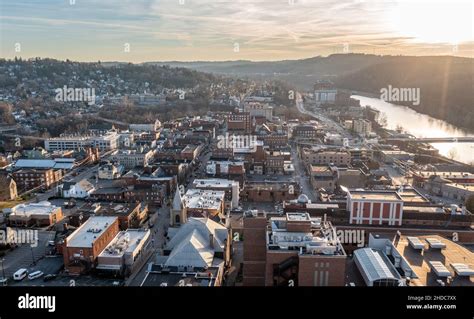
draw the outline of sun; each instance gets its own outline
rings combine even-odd
[[[463,42],[474,41],[474,5],[472,1],[440,0],[427,1],[415,0],[410,1],[404,0],[398,0],[389,12],[387,19],[393,32],[400,36],[413,38],[413,41],[427,43],[443,43],[458,44]]]

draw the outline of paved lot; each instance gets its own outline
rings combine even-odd
[[[37,247],[33,247],[29,244],[24,244],[6,252],[3,264],[5,275],[7,278],[12,276],[17,270],[21,268],[34,269],[36,263],[45,258],[44,256],[49,249],[48,245],[48,241],[53,240],[55,236],[55,232],[40,230],[38,230],[38,243]]]

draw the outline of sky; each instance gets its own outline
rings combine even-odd
[[[136,63],[148,61],[179,61],[274,60],[297,59],[341,53],[363,53],[387,55],[452,55],[474,57],[474,0],[469,0],[0,0],[0,57],[5,58],[21,57],[26,58],[37,57],[81,61],[124,61]]]

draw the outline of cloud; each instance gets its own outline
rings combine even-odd
[[[87,41],[103,59],[109,55],[109,60],[128,58],[117,52],[107,52],[105,48],[118,47],[124,42],[134,43],[137,50],[143,50],[135,55],[147,59],[145,54],[154,59],[173,59],[173,49],[186,60],[206,59],[206,49],[209,60],[241,59],[232,50],[234,43],[238,43],[245,58],[270,60],[306,57],[334,53],[346,43],[362,52],[373,53],[377,48],[388,54],[399,54],[401,49],[405,54],[419,54],[424,48],[429,55],[430,46],[423,43],[415,43],[413,36],[399,33],[387,22],[389,14],[397,11],[400,1],[348,0],[183,0],[107,0],[76,0],[76,4],[71,6],[68,1],[46,0],[40,3],[24,0],[3,0],[2,5],[2,29],[10,31],[2,33],[1,45],[11,46],[11,42],[20,37],[25,41],[40,36],[46,37],[54,32],[56,38],[64,38],[70,40],[71,36],[77,37],[78,42]],[[63,52],[53,52],[61,56],[75,51],[77,56],[77,48],[63,48]],[[37,47],[37,51],[45,52],[47,48]],[[443,50],[436,46],[436,52]],[[25,33],[29,25],[31,30]]]

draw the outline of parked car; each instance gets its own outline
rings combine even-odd
[[[39,271],[35,271],[29,274],[28,277],[29,280],[33,280],[40,277],[44,275],[44,273],[43,272],[38,270]]]
[[[13,279],[16,281],[20,281],[24,279],[28,274],[28,273],[27,269],[23,268],[22,268],[18,270],[13,274]]]

